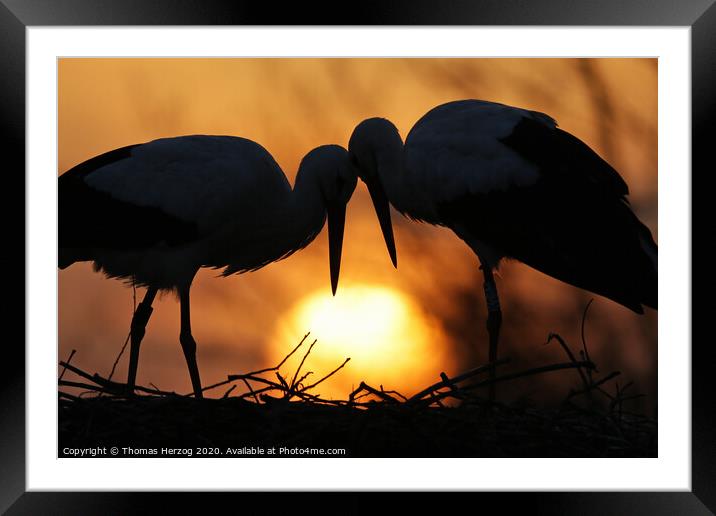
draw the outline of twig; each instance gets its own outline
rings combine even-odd
[[[119,361],[123,355],[130,340],[131,336],[131,327],[130,330],[121,349],[114,362],[108,378],[111,381],[115,372],[116,367]],[[136,314],[136,289],[135,280],[132,276],[133,304],[133,319]]]
[[[493,380],[486,380],[463,387],[463,391],[472,390],[487,386],[493,383],[498,383],[524,377],[529,376],[566,369],[584,367],[594,367],[592,363],[588,362],[568,362],[548,365],[535,368],[498,377]],[[451,391],[447,391],[435,394],[436,399],[442,399],[452,395]]]
[[[586,320],[589,309],[595,299],[592,297],[585,307],[582,318],[581,327],[581,337],[584,355],[584,360],[591,361],[588,351],[586,343],[585,332]],[[590,378],[590,384],[592,380],[591,375],[591,370],[588,370],[589,380]]]
[[[439,376],[442,380],[450,389],[453,393],[457,392],[458,388],[457,387],[449,378],[446,374],[445,372],[441,372]]]
[[[308,386],[303,388],[300,392],[305,392],[313,388],[318,385],[332,376],[341,369],[352,359],[346,358],[344,362],[330,373],[322,378],[316,382]]]
[[[474,376],[488,371],[494,367],[509,363],[510,359],[506,358],[497,360],[493,363],[483,365],[450,379],[450,382],[455,383],[459,383]],[[416,401],[433,392],[443,387],[447,386],[444,380],[442,380],[430,386],[411,397],[408,401]]]
[[[549,344],[553,340],[557,340],[565,352],[572,363],[578,363],[575,357],[566,343],[560,335],[556,333],[550,333],[546,342],[545,345]],[[589,389],[590,383],[580,367],[578,367],[577,370],[584,385],[587,390]]]
[[[396,399],[391,396],[384,391],[378,390],[368,385],[364,382],[362,382],[357,389],[351,393],[350,398],[355,400],[355,395],[360,392],[365,391],[378,397],[386,401],[394,403],[401,403]]]
[[[296,381],[296,386],[301,386],[304,380],[314,372],[311,371],[306,372],[303,376]]]
[[[111,392],[122,392],[126,390],[126,384],[119,383],[108,380],[102,377],[98,374],[91,375],[74,366],[63,361],[59,364],[74,373],[102,387]],[[161,391],[137,385],[135,389],[139,391],[154,394],[159,394],[167,396],[177,396],[177,394],[173,392]],[[101,390],[95,388],[94,390]]]
[[[93,385],[84,383],[65,380],[58,380],[58,385],[63,386],[81,388],[89,390],[96,392],[100,392],[103,390],[101,386]]]
[[[70,394],[62,391],[58,391],[58,396],[60,397],[69,399],[74,401],[78,401],[81,399],[80,398]]]
[[[304,355],[299,365],[294,374],[293,378],[291,382],[290,387],[291,391],[294,388],[297,376],[301,369],[306,359],[310,353],[317,341],[317,339],[314,339],[314,340],[309,347],[307,351]]]
[[[272,386],[267,386],[254,391],[250,386],[250,392],[244,393],[234,398],[244,399],[250,396],[253,396],[256,402],[256,403],[260,403],[259,399],[258,399],[257,395],[276,389]]]
[[[94,380],[93,376],[70,364],[66,362],[62,361],[59,364],[74,373],[91,381],[95,381]]]
[[[276,366],[250,372],[245,375],[228,375],[229,382],[234,379],[239,379],[239,377],[250,375],[257,375],[266,372],[274,371],[279,369],[303,344],[306,339],[310,334],[310,332],[307,332],[298,344],[289,354],[285,356],[281,362]]]
[[[76,350],[74,349],[72,349],[70,354],[66,362],[67,363],[69,364],[71,361],[76,352]],[[59,380],[63,380],[62,379],[67,369],[67,367],[65,366],[62,371],[59,377]]]
[[[599,386],[607,382],[620,375],[622,373],[619,371],[614,371],[597,381],[590,384],[585,389],[578,391],[573,391],[568,395],[567,399],[583,394],[590,392],[595,389]]]
[[[256,395],[256,394],[248,381],[249,380],[243,379],[242,380],[249,390],[250,392],[253,396],[257,404],[259,401]]]
[[[408,401],[408,398],[399,392],[395,390],[383,390],[381,385],[381,391],[387,394],[392,394],[399,397],[404,401]]]
[[[232,385],[224,394],[222,397],[222,399],[224,399],[228,398],[229,394],[236,388],[236,385]]]
[[[586,320],[589,309],[595,299],[592,297],[585,307],[583,314],[581,325],[581,338],[584,352],[587,360],[590,360],[585,337],[585,330]]]

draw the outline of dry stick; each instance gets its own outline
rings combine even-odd
[[[299,397],[304,400],[309,400],[315,402],[333,405],[338,406],[345,406],[349,403],[344,400],[329,400],[322,398],[319,396],[299,391],[294,393],[296,397]],[[367,406],[367,404],[356,404],[362,406]]]
[[[229,394],[236,388],[236,385],[232,385],[224,394],[222,397],[222,399],[224,399],[228,398]]]
[[[584,352],[586,360],[590,361],[589,355],[586,343],[585,334],[585,330],[586,320],[589,309],[595,299],[593,297],[587,304],[584,310],[581,325],[581,338]]]
[[[66,380],[61,380],[57,382],[59,386],[66,386],[87,389],[80,394],[83,395],[95,393],[100,394],[113,391],[107,389],[107,387],[99,385],[93,385],[85,383]],[[151,394],[165,396],[173,395],[173,393],[167,393],[144,388],[143,391]],[[115,385],[123,387],[123,384],[112,383]]]
[[[504,376],[495,378],[494,380],[485,380],[462,388],[463,391],[472,390],[492,384],[511,380],[523,377],[528,376],[565,369],[585,367],[594,367],[593,363],[584,361],[585,362],[572,362],[555,364],[534,368],[524,371],[508,374]],[[450,390],[445,392],[437,393],[435,396],[436,399],[441,399],[453,395]]]
[[[154,388],[157,393],[161,392],[161,391],[156,385],[151,382],[150,381],[149,385]]]
[[[620,375],[622,373],[619,371],[614,371],[603,378],[595,382],[590,384],[589,387],[579,391],[573,391],[568,395],[567,399],[586,393],[590,392],[595,389],[599,386],[607,382]]]
[[[123,355],[130,340],[131,336],[131,327],[129,332],[121,349],[115,360],[108,378],[111,381],[119,361]],[[136,313],[136,287],[134,277],[132,278],[133,300],[133,318]]]
[[[74,373],[82,377],[91,381],[95,381],[94,377],[91,375],[72,365],[66,362],[62,361],[59,364]]]
[[[234,379],[229,379],[207,386],[203,387],[201,390],[202,393],[206,391],[220,387],[228,384],[236,380]],[[179,396],[183,397],[192,397],[194,394],[193,390],[192,392],[185,394]],[[237,378],[235,379],[239,379],[241,378]]]
[[[364,390],[371,394],[375,395],[384,400],[389,401],[395,403],[400,403],[399,401],[383,391],[378,390],[368,385],[362,381],[357,390],[350,394],[352,396],[356,393]]]
[[[255,393],[250,384],[246,379],[242,379],[242,380],[245,384],[254,398],[257,404],[259,401]]]
[[[267,372],[278,370],[303,344],[306,339],[310,334],[310,332],[307,332],[295,348],[287,355],[284,358],[279,364],[273,367],[263,369],[247,373],[247,375],[255,375]],[[246,375],[229,375],[229,379],[236,376],[237,377],[244,376]]]
[[[431,398],[431,403],[428,405],[432,405],[433,403],[437,403],[438,406],[442,408],[446,407],[444,405],[439,399],[435,398],[434,392],[433,394],[432,392],[430,393],[432,400]]]
[[[303,376],[296,381],[295,385],[298,386],[302,385],[303,381],[310,375],[314,373],[311,371],[306,372]]]
[[[445,384],[449,387],[451,391],[456,392],[457,392],[458,388],[457,387],[449,378],[446,374],[445,372],[441,372],[439,376]]]
[[[97,385],[93,385],[85,383],[66,380],[58,380],[58,385],[61,386],[74,387],[81,388],[97,392],[102,392],[102,387]]]
[[[277,386],[275,388],[282,389],[279,385],[264,379],[258,379],[257,375],[267,372],[276,371],[301,347],[311,332],[307,332],[303,337],[300,342],[296,345],[290,353],[284,357],[282,361],[278,365],[254,371],[244,374],[232,374],[227,376],[227,380],[216,383],[202,388],[202,392],[204,392],[230,383],[237,380],[241,380],[245,381],[248,379]],[[194,393],[192,392],[185,395],[185,397],[192,397]]]
[[[222,385],[238,380],[249,380],[261,383],[272,386],[273,389],[283,390],[283,388],[280,384],[264,378],[247,374],[245,375],[232,375],[232,380],[227,380],[215,386]]]
[[[307,351],[304,355],[297,369],[296,370],[293,378],[290,385],[290,388],[293,389],[295,385],[296,379],[304,363],[318,339],[314,339],[314,340],[309,347]]]
[[[350,405],[354,405],[359,400],[363,399],[372,395],[372,393],[364,387],[368,387],[362,381],[361,384],[355,389],[349,393],[349,397],[347,401],[344,402]],[[368,403],[373,403],[372,401]]]
[[[606,391],[601,388],[602,387],[597,387],[595,390],[600,393],[602,394],[611,400],[614,400],[614,397]]]
[[[313,388],[318,385],[332,376],[338,371],[344,367],[351,359],[350,357],[346,358],[344,362],[330,373],[322,378],[316,382],[308,386],[303,388],[300,392],[305,392]]]
[[[120,392],[127,386],[124,384],[110,381],[102,377],[98,374],[91,375],[74,366],[61,360],[60,364],[79,376],[89,380],[102,387],[111,391]],[[152,394],[161,394],[167,396],[177,396],[175,392],[159,391],[141,386],[136,386],[135,389],[144,392]]]
[[[283,388],[283,390],[288,391],[289,391],[289,387],[285,380],[280,374],[277,370],[275,373],[275,375],[281,384]]]
[[[588,351],[586,343],[585,334],[585,329],[587,314],[590,307],[594,300],[593,297],[587,304],[584,310],[581,325],[581,337],[584,355],[584,360],[591,361]],[[588,370],[588,374],[590,382],[592,381],[592,377],[591,370]]]
[[[549,344],[553,339],[557,340],[565,352],[572,363],[578,363],[576,359],[568,346],[561,336],[556,333],[550,333],[547,341],[545,345]],[[579,366],[577,369],[581,379],[586,389],[589,389],[590,383],[585,375]]]
[[[104,386],[107,390],[122,393],[126,391],[126,384],[107,380],[100,376],[96,372],[93,376],[93,381]],[[143,386],[135,385],[135,390],[151,394],[157,394],[167,396],[179,396],[177,393],[148,388]]]
[[[284,390],[281,384],[260,377],[250,376],[236,375],[239,376],[236,380],[250,380],[270,386],[271,389],[278,390]]]
[[[66,361],[67,363],[71,362],[72,359],[76,352],[76,351],[77,350],[73,349],[70,354],[67,360]],[[64,367],[59,377],[59,380],[63,380],[62,379],[67,369],[67,367]]]
[[[255,375],[273,371],[278,371],[283,364],[302,346],[310,334],[308,331],[303,337],[298,344],[294,347],[290,353],[286,355],[280,363],[275,366],[254,371],[244,374],[232,374],[227,376],[227,380],[202,388],[202,392],[222,386],[237,380],[243,380],[241,381],[252,380],[268,384],[279,390],[283,390],[281,386],[279,385],[264,379],[260,379]],[[185,395],[187,397],[193,396],[193,392]]]
[[[296,347],[287,355],[284,358],[279,364],[273,367],[269,367],[248,373],[242,374],[232,374],[228,375],[226,380],[204,387],[200,390],[203,392],[228,384],[237,380],[256,380],[256,375],[263,373],[267,373],[271,371],[277,371],[289,358],[292,355],[300,348],[311,333],[312,332],[308,332],[303,337]],[[191,392],[183,395],[186,397],[190,397],[195,394]],[[268,380],[262,380],[264,383]],[[269,382],[273,385],[279,385]]]
[[[110,382],[114,374],[119,361],[123,355],[130,340],[131,336],[131,330],[130,330],[121,349],[114,362],[108,378]]]
[[[392,394],[399,397],[404,401],[408,401],[408,398],[399,392],[395,390],[386,390],[388,391],[382,390],[382,385],[381,387],[381,391],[387,394]]]
[[[491,368],[509,363],[510,359],[506,358],[499,359],[492,363],[480,366],[450,379],[451,383],[455,384],[482,373],[490,370]],[[411,397],[408,401],[416,401],[440,388],[448,386],[443,380],[430,386]]]
[[[256,403],[260,403],[259,398],[258,400],[257,395],[268,391],[275,390],[275,388],[271,386],[267,386],[260,389],[254,390],[249,391],[251,392],[244,393],[240,395],[235,397],[235,398],[239,399],[243,399],[248,397],[253,396],[256,402]]]

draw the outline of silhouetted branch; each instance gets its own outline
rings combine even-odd
[[[322,378],[316,382],[302,389],[301,392],[304,392],[313,388],[318,385],[332,376],[341,369],[352,359],[346,358],[344,362],[339,366],[327,375]]]
[[[66,362],[68,365],[71,361],[76,352],[76,350],[74,349],[72,349],[70,354]],[[65,366],[62,371],[59,377],[59,380],[63,380],[62,379],[67,369],[67,367]]]
[[[483,365],[461,374],[449,380],[449,383],[456,384],[480,374],[485,372],[489,372],[492,368],[509,363],[509,359],[503,358],[504,359],[499,359],[493,363]],[[432,385],[423,390],[411,397],[408,401],[416,401],[433,392],[443,387],[447,386],[446,382],[444,379]]]
[[[310,353],[317,341],[317,339],[314,339],[314,340],[309,347],[307,351],[304,355],[300,363],[295,372],[292,380],[290,385],[290,389],[293,389],[295,385],[296,379],[306,359]]]
[[[364,382],[361,382],[358,388],[352,392],[349,396],[349,401],[352,401],[359,392],[365,391],[378,397],[386,401],[393,403],[400,403],[400,401],[394,398],[385,392],[374,388],[368,385]]]
[[[578,363],[575,357],[568,346],[564,340],[559,334],[555,333],[550,333],[546,342],[545,345],[549,344],[553,340],[557,340],[567,355],[571,362],[575,364]],[[590,383],[580,367],[577,367],[577,370],[583,383],[585,389],[589,388]]]

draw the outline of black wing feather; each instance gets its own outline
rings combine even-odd
[[[643,249],[646,244],[656,257],[657,247],[648,228],[640,222],[627,203],[628,186],[616,171],[585,144],[565,131],[549,127],[537,121],[524,118],[502,142],[540,168],[540,179],[533,186],[513,188],[507,191],[468,195],[441,205],[441,215],[450,225],[459,223],[475,238],[492,246],[505,256],[516,259],[544,273],[573,285],[607,297],[639,313],[643,311],[641,304],[657,308],[657,267],[654,259]]]
[[[85,178],[103,167],[121,160],[131,158],[132,150],[139,145],[130,145],[94,157],[74,167],[58,178],[58,232],[60,267],[64,268],[76,261],[93,260],[94,249],[135,250],[149,247],[163,242],[170,246],[179,245],[197,239],[198,229],[196,225],[168,214],[158,208],[138,206],[112,197],[109,193],[94,189],[86,183]]]

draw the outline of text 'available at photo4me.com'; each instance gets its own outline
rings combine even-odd
[[[135,457],[159,457],[163,458],[174,457],[276,457],[344,457],[348,455],[345,448],[299,447],[277,446],[266,447],[262,446],[214,447],[183,447],[179,448],[165,447],[154,447],[150,448],[126,446],[100,446],[88,448],[79,448],[65,447],[60,450],[59,458],[93,458],[116,457],[128,458]]]

